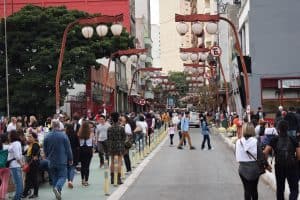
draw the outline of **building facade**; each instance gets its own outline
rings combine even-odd
[[[279,0],[268,1],[252,0],[242,0],[239,16],[239,26],[240,38],[242,42],[242,48],[245,55],[251,57],[251,63],[252,71],[249,75],[251,104],[254,111],[257,107],[262,106],[266,112],[275,112],[280,104],[286,109],[290,106],[300,106],[300,70],[298,56],[298,51],[300,47],[298,40],[300,33],[300,27],[298,21],[300,17],[299,9],[300,5],[300,1],[294,1],[287,4],[283,1]]]

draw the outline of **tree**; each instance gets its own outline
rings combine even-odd
[[[175,82],[175,88],[178,92],[180,96],[185,96],[188,90],[188,85],[186,80],[186,76],[184,72],[172,71],[171,70],[168,74],[169,78],[169,81],[174,82]]]
[[[77,19],[90,16],[87,13],[75,10],[70,11],[63,7],[49,7],[45,8],[31,5],[28,5],[18,12],[7,18],[7,30],[9,73],[10,103],[12,114],[39,114],[44,116],[52,114],[55,109],[55,78],[63,32],[67,25]],[[74,83],[86,83],[87,79],[87,71],[92,66],[99,69],[99,64],[96,63],[96,58],[107,57],[113,52],[119,49],[127,49],[133,47],[133,39],[124,29],[120,37],[114,37],[110,31],[106,37],[100,39],[95,35],[89,40],[84,39],[81,33],[81,26],[77,25],[68,34],[62,70],[61,83],[60,89],[61,93],[61,100],[62,102],[67,94],[67,88],[72,88]],[[0,31],[0,85],[5,86],[4,41],[4,30]],[[4,87],[0,87],[0,111],[4,111],[6,106],[6,92]],[[3,23],[1,23],[2,29],[3,30]]]

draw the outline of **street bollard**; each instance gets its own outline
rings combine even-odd
[[[106,159],[104,162],[104,169],[105,167],[104,174],[104,193],[107,197],[108,196],[110,195],[109,186],[110,185],[109,180],[109,171],[108,162]]]
[[[136,160],[135,158],[136,162],[136,165],[140,163],[140,143],[138,140],[138,145],[137,145],[135,150],[136,152]]]
[[[131,162],[132,168],[135,168],[136,163],[135,150],[135,144],[133,144],[131,149],[129,150],[130,152]]]
[[[118,156],[114,156],[114,186],[117,187],[118,185]]]
[[[124,158],[122,163],[121,170],[121,177],[123,180],[127,177],[125,175],[125,171]]]
[[[144,158],[144,140],[142,139],[140,139],[141,147],[141,160],[145,159]]]

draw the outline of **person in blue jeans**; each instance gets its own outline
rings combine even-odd
[[[46,158],[50,161],[49,170],[51,175],[52,181],[53,191],[55,195],[57,200],[61,200],[61,192],[64,184],[65,184],[67,177],[67,166],[73,164],[73,157],[69,140],[66,134],[62,131],[60,131],[60,121],[56,119],[51,120],[52,131],[45,137],[43,147]]]
[[[205,144],[207,140],[208,150],[210,150],[212,149],[210,142],[210,138],[209,133],[210,133],[209,129],[207,125],[207,123],[205,119],[203,119],[201,123],[201,128],[202,132],[201,130],[203,137],[203,139],[201,147],[202,151],[205,147]]]
[[[10,131],[8,136],[10,144],[8,148],[8,156],[7,161],[9,164],[9,166],[13,180],[16,189],[15,193],[14,200],[21,200],[21,198],[23,190],[23,183],[21,167],[23,166],[22,157],[22,149],[21,144],[19,140],[19,136],[17,132],[18,131],[13,130],[11,131]]]

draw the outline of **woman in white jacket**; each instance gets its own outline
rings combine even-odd
[[[257,200],[258,198],[257,186],[258,184],[260,174],[257,162],[258,157],[264,159],[260,145],[257,140],[255,136],[255,129],[252,123],[244,123],[242,127],[242,132],[243,136],[237,140],[236,145],[236,159],[239,163],[239,174],[243,184],[244,188],[244,200]],[[268,166],[267,161],[265,160],[265,166]]]

